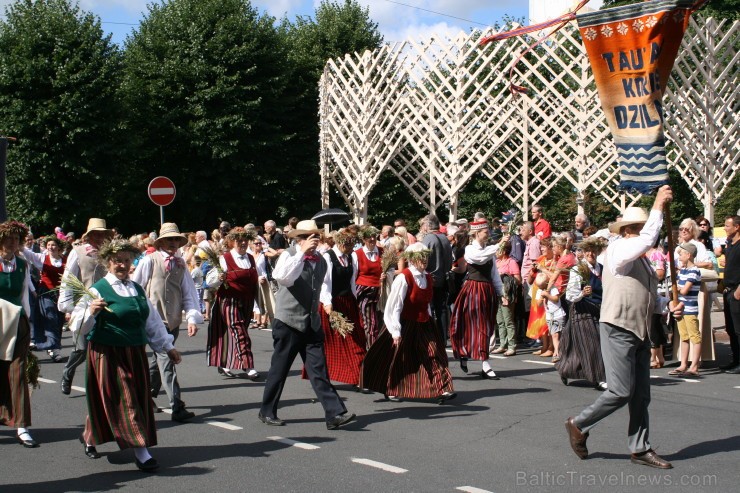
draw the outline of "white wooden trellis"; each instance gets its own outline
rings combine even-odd
[[[544,197],[562,178],[568,180],[581,198],[586,190],[593,189],[619,210],[639,199],[638,195],[625,194],[618,190],[619,177],[614,145],[602,111],[587,57],[576,27],[571,24],[516,65],[516,82],[528,85],[530,92],[514,98],[508,90],[510,64],[532,41],[520,37],[478,48],[478,40],[492,32],[460,33],[454,40],[408,41],[327,62],[320,83],[322,205],[328,208],[330,185],[335,186],[360,223],[366,219],[369,196],[380,174],[391,171],[426,209],[434,212],[440,204],[448,202],[452,220],[457,214],[458,194],[475,173],[483,173],[506,197],[523,210]],[[740,23],[693,17],[682,44],[664,100],[669,160],[704,205],[706,217],[712,217],[713,207],[738,169],[739,103],[737,99]]]

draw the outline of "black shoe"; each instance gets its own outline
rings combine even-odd
[[[468,374],[468,371],[467,360],[462,360],[461,358],[460,363],[460,367],[463,372],[463,373]]]
[[[97,452],[96,447],[91,445],[87,445],[84,441],[82,434],[79,438],[80,443],[82,443],[84,447],[84,452],[87,457],[91,459],[97,459],[101,457],[101,455]]]
[[[396,396],[389,396],[384,394],[385,399],[392,402],[402,402],[402,399]]]
[[[150,394],[152,398],[156,398],[158,395],[160,390],[150,389]]]
[[[482,370],[480,373],[481,378],[485,379],[498,380],[500,379],[495,373],[492,369],[491,369],[484,371]]]
[[[330,420],[327,421],[326,425],[328,430],[333,430],[337,429],[342,426],[355,420],[356,415],[352,413],[344,413],[346,414],[336,416]]]
[[[730,374],[740,374],[740,365],[739,365],[727,370],[725,370],[725,373]]]
[[[66,395],[69,395],[71,392],[71,381],[67,380],[66,378],[62,377],[61,384],[61,392]]]
[[[18,435],[16,435],[18,442],[27,448],[35,448],[39,447],[39,444],[32,438],[27,439],[23,439]],[[29,436],[30,438],[30,433]]]
[[[172,421],[185,422],[196,416],[193,412],[189,411],[183,406],[178,409],[177,411],[173,411],[171,417]]]
[[[567,386],[568,384],[568,379],[565,377],[561,376],[560,378],[562,383],[563,383],[563,385]]]
[[[259,420],[265,424],[271,426],[282,426],[286,423],[284,421],[276,417],[271,417],[265,416],[260,413],[258,415]]]
[[[152,472],[158,469],[159,465],[154,458],[149,458],[146,462],[142,463],[136,458],[135,461],[137,468],[145,472]]]
[[[730,362],[729,364],[721,365],[718,367],[719,369],[724,371],[732,369],[738,366],[740,363],[736,362]]]

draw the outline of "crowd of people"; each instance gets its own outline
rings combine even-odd
[[[673,198],[667,186],[658,193],[652,211],[631,207],[602,230],[590,225],[586,214],[576,215],[573,230],[554,233],[540,205],[530,208],[531,220],[516,222],[516,213],[488,219],[483,213],[443,224],[433,213],[421,218],[417,235],[401,218],[389,226],[351,225],[330,232],[313,221],[294,218],[282,229],[273,221],[234,227],[224,221],[212,232],[181,233],[176,223],[164,223],[159,231],[125,238],[99,218],[92,218],[80,239],[59,229],[37,241],[24,224],[11,220],[0,225],[0,314],[3,318],[0,345],[0,423],[16,429],[19,443],[32,448],[38,445],[31,435],[31,406],[26,377],[35,353],[45,352],[52,362],[62,362],[62,330],[71,329],[73,346],[61,374],[61,392],[69,395],[76,368],[86,362],[87,417],[81,439],[87,457],[99,458],[96,446],[111,441],[134,451],[136,467],[151,472],[159,466],[148,450],[157,442],[154,416],[158,394],[165,389],[174,422],[185,422],[196,416],[183,404],[176,366],[182,359],[175,346],[183,322],[191,338],[207,322],[206,364],[224,377],[266,381],[258,418],[268,426],[283,426],[278,411],[284,384],[296,355],[304,361],[303,378],[308,379],[325,411],[327,429],[336,429],[354,420],[331,382],[350,384],[363,393],[380,392],[389,400],[433,399],[442,404],[456,397],[446,348],[448,344],[461,371],[469,374],[471,361],[482,363],[474,369],[482,379],[499,380],[491,354],[510,358],[525,350],[554,364],[565,386],[572,380],[585,380],[604,391],[594,405],[565,423],[575,454],[585,459],[588,431],[600,420],[627,403],[631,411],[629,444],[634,462],[667,469],[671,465],[655,454],[646,438],[650,370],[664,367],[669,340],[679,364],[670,375],[699,377],[702,341],[698,297],[703,282],[711,302],[722,296],[732,359],[720,368],[729,373],[740,374],[740,216],[725,217],[726,241],[712,239],[710,220],[701,217],[680,222],[673,267],[660,234],[663,207]],[[249,330],[271,328],[274,345],[269,371],[261,373],[255,366]],[[678,297],[670,302],[672,266],[675,270]]]

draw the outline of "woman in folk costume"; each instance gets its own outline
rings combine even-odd
[[[31,336],[29,320],[30,308],[29,300],[30,272],[26,261],[21,257],[16,255],[20,245],[21,238],[25,239],[28,232],[28,227],[18,221],[8,221],[0,224],[0,254],[2,258],[2,268],[0,272],[0,313],[2,317],[2,324],[0,328],[0,424],[17,429],[16,439],[26,448],[34,448],[39,445],[31,436],[28,429],[31,425],[31,414],[29,389],[26,380],[26,368]]]
[[[356,284],[356,295],[362,317],[363,326],[365,331],[368,347],[374,343],[380,331],[380,321],[378,304],[380,296],[380,286],[385,281],[386,275],[382,271],[382,265],[381,258],[383,254],[383,249],[377,246],[377,239],[379,232],[376,228],[370,225],[366,225],[360,228],[358,235],[363,243],[363,247],[352,252],[353,276],[352,282]]]
[[[489,364],[489,337],[494,334],[494,326],[496,318],[498,301],[503,292],[503,285],[495,263],[495,257],[499,245],[487,245],[489,237],[488,221],[483,220],[470,223],[471,243],[465,247],[464,259],[467,264],[467,278],[455,302],[450,324],[449,334],[454,356],[460,359],[460,366],[464,373],[468,373],[468,359],[482,360],[481,377],[498,380],[497,376]]]
[[[363,328],[358,304],[354,294],[353,267],[351,256],[356,238],[345,232],[339,232],[334,235],[334,246],[323,255],[328,267],[321,289],[320,300],[320,311],[323,331],[325,335],[324,348],[326,356],[326,362],[330,380],[358,386],[360,379],[360,367],[366,353],[366,338]],[[331,328],[330,315],[334,311],[341,313],[354,327],[352,332],[343,336]]]
[[[61,362],[61,344],[62,330],[65,320],[64,314],[58,310],[57,304],[59,296],[58,290],[66,265],[66,259],[62,253],[66,243],[53,234],[43,239],[43,243],[46,249],[44,253],[37,253],[25,247],[23,251],[24,257],[38,269],[41,274],[37,296],[39,309],[38,314],[38,321],[45,336],[45,342],[35,344],[38,350],[46,350],[52,361]]]
[[[563,383],[567,385],[569,379],[585,379],[601,389],[606,389],[606,380],[604,363],[602,358],[599,331],[599,322],[602,297],[602,284],[601,279],[603,267],[596,259],[609,243],[605,239],[598,237],[591,237],[577,245],[584,253],[584,259],[574,266],[571,270],[566,292],[566,298],[570,303],[568,319],[560,337],[560,359],[555,365]]]
[[[392,400],[403,398],[438,398],[440,403],[455,398],[444,342],[432,319],[430,304],[433,294],[432,276],[425,271],[430,252],[422,243],[417,242],[406,249],[403,255],[409,262],[409,267],[396,275],[384,312],[385,328],[371,347],[364,361],[361,386],[385,394]]]
[[[248,328],[253,312],[261,313],[257,302],[258,278],[255,260],[247,251],[250,242],[256,238],[255,230],[246,230],[241,227],[232,228],[226,238],[226,243],[231,250],[223,254],[219,260],[221,272],[216,268],[209,271],[206,281],[208,287],[218,287],[208,329],[207,353],[209,366],[216,366],[220,374],[230,377],[238,377],[232,370],[244,370],[247,378],[254,380],[259,379],[259,373],[254,370],[254,363]]]
[[[136,466],[147,473],[158,468],[158,463],[150,454],[148,448],[157,444],[153,403],[150,393],[149,365],[145,349],[147,342],[155,352],[165,352],[174,363],[182,361],[179,352],[174,348],[173,341],[156,309],[148,299],[142,287],[129,279],[129,273],[134,259],[139,253],[138,249],[126,240],[112,240],[101,247],[97,255],[107,268],[108,273],[91,287],[80,299],[73,310],[70,326],[88,339],[86,379],[87,416],[83,433],[79,440],[83,442],[85,455],[92,459],[100,458],[95,446],[115,440],[120,449],[134,448]]]

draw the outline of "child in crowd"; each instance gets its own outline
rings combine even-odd
[[[552,360],[554,363],[560,360],[559,346],[560,332],[565,324],[566,314],[562,306],[560,298],[561,294],[556,286],[552,286],[557,278],[557,271],[552,277],[543,272],[538,273],[535,279],[535,284],[538,288],[536,298],[538,301],[542,299],[546,300],[546,322],[553,340],[554,352]]]
[[[199,306],[201,313],[205,313],[205,309],[203,295],[204,290],[203,286],[204,276],[203,272],[201,268],[202,260],[197,254],[193,258],[195,266],[190,273],[192,278],[195,285],[197,295],[199,302]]]
[[[684,305],[683,317],[677,322],[681,348],[681,361],[680,366],[668,374],[675,375],[697,377],[700,359],[702,337],[699,329],[698,312],[698,298],[701,281],[701,271],[693,264],[697,251],[696,246],[689,242],[680,244],[678,252],[680,270],[677,277],[677,283],[679,294],[678,298]],[[687,369],[689,357],[689,352],[691,357],[691,366]]]

